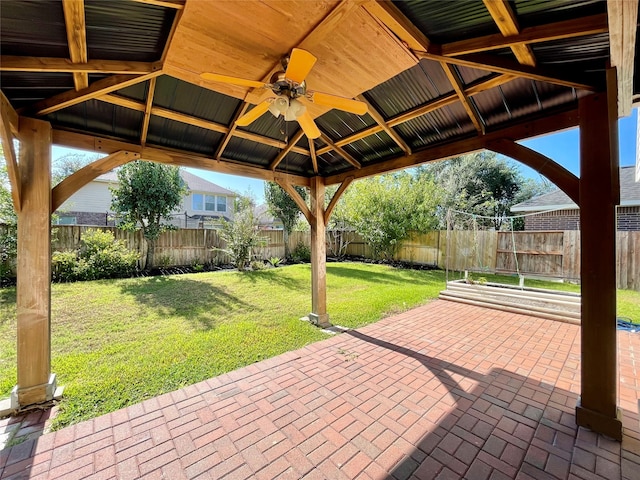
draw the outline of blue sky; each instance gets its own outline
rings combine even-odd
[[[575,174],[579,176],[579,133],[578,128],[521,142],[526,146],[535,150],[551,158]],[[264,182],[260,180],[189,168],[187,170],[220,186],[243,194],[250,192],[259,203],[264,202]],[[636,157],[636,124],[638,116],[638,110],[634,109],[631,116],[619,120],[619,142],[620,166],[626,166],[635,165]],[[53,161],[61,156],[71,152],[88,153],[54,146],[53,151]],[[526,166],[518,164],[523,175],[530,178],[539,179],[540,175]]]

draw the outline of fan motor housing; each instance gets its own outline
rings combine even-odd
[[[280,71],[273,74],[270,82],[272,90],[276,95],[285,95],[292,99],[306,95],[306,81],[299,84],[287,79],[284,71]]]

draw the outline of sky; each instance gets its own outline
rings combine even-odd
[[[569,130],[521,142],[522,144],[539,152],[551,158],[575,174],[579,176],[579,133],[578,128]],[[241,177],[197,169],[187,168],[188,171],[220,186],[239,193],[245,194],[250,193],[259,204],[264,202],[264,182],[253,178]],[[633,109],[631,116],[619,120],[619,153],[621,166],[634,166],[636,161],[636,126],[638,119],[638,109]],[[68,153],[88,153],[86,152],[54,146],[52,156],[54,160]],[[541,179],[540,175],[532,169],[521,164],[517,163],[523,176],[527,178]]]

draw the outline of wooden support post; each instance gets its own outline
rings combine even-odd
[[[51,226],[50,215],[51,193],[50,168],[52,128],[48,122],[21,117],[19,137],[21,141],[19,166],[22,191],[22,208],[18,215],[17,290],[17,374],[18,384],[12,395],[12,405],[21,407],[52,400],[56,390],[55,375],[51,374],[50,309],[51,300],[50,289],[51,279],[50,275],[51,261],[50,238]]]
[[[327,312],[326,297],[326,232],[324,217],[325,183],[322,177],[317,176],[310,179],[311,213],[311,259],[312,281],[312,311],[309,316],[310,320],[317,325],[323,328],[331,326]]]
[[[579,105],[580,139],[580,199],[581,255],[582,322],[581,331],[581,397],[576,410],[577,424],[619,440],[622,438],[622,425],[616,403],[617,379],[616,300],[616,257],[615,252],[616,226],[615,207],[616,203],[615,180],[619,174],[617,151],[617,118],[615,101],[612,106],[605,92],[581,98]]]

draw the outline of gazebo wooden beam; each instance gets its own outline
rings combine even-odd
[[[289,152],[294,151],[295,146],[297,142],[301,139],[304,134],[304,132],[301,128],[293,137],[289,139],[288,144],[283,148],[281,150],[273,161],[269,165],[270,170],[274,171],[281,162],[286,156]]]
[[[485,136],[476,136],[446,144],[424,149],[409,156],[403,156],[371,165],[364,166],[360,169],[329,176],[325,178],[325,184],[329,185],[343,182],[347,177],[351,176],[358,179],[415,166],[432,161],[442,160],[464,154],[488,148],[489,142],[505,138],[516,141],[574,127],[578,124],[578,112],[574,109],[545,118],[527,121],[491,132],[487,132]]]
[[[52,189],[51,196],[51,213],[55,212],[67,199],[81,188],[99,176],[127,163],[140,158],[140,154],[135,152],[123,151],[118,151],[93,162],[85,166],[64,179]]]
[[[484,54],[475,54],[453,57],[448,57],[424,51],[416,51],[415,54],[420,58],[462,66],[498,73],[504,74],[527,79],[545,82],[588,91],[597,91],[598,87],[572,78],[566,77],[550,69],[538,67],[532,67],[495,56]]]
[[[295,189],[291,183],[283,179],[279,179],[275,181],[290,197],[296,204],[309,223],[311,224],[314,220],[313,214],[307,205],[305,201],[301,196]]]
[[[142,129],[140,142],[143,147],[146,143],[152,108],[157,78],[152,78],[149,82],[148,90],[144,113]]]
[[[339,200],[342,196],[350,184],[353,182],[354,178],[353,176],[349,176],[341,183],[339,187],[336,191],[331,199],[329,204],[326,209],[324,213],[324,223],[326,227],[329,222],[331,215],[337,204]]]
[[[183,9],[185,4],[185,0],[132,0],[139,3],[146,4],[179,10]]]
[[[439,53],[445,56],[452,56],[483,52],[509,47],[519,44],[531,44],[605,33],[609,30],[606,13],[596,15],[522,29],[520,33],[506,36],[501,33],[452,42],[439,46],[439,52],[435,48],[432,53]]]
[[[434,99],[424,104],[390,118],[386,120],[386,124],[390,127],[396,126],[459,101],[459,99],[456,93],[450,93]],[[471,96],[506,83],[515,79],[511,76],[498,74],[488,79],[482,79],[467,86],[464,91],[466,95]],[[384,130],[380,125],[375,125],[352,135],[336,141],[335,145],[342,147],[343,146]],[[319,156],[331,150],[331,147],[323,147],[316,152]]]
[[[455,67],[445,62],[440,62],[444,72],[461,102],[464,109],[471,120],[475,128],[479,133],[484,134],[485,132],[485,127],[484,122],[475,106],[466,94],[464,90],[464,86],[459,74]]]
[[[514,11],[506,0],[483,0],[486,7],[501,33],[505,36],[516,35],[520,33],[520,29]],[[536,59],[530,46],[526,44],[513,44],[510,47],[516,58],[522,65],[536,66]]]
[[[79,91],[70,91],[61,93],[50,98],[37,103],[28,109],[29,112],[33,112],[41,116],[49,114],[57,111],[89,100],[94,99],[120,89],[146,81],[162,74],[160,70],[142,75],[114,75],[94,82],[90,86]]]
[[[546,177],[571,198],[576,205],[580,205],[579,184],[579,178],[556,162],[542,154],[508,139],[500,139],[487,142],[486,147],[491,150],[504,155],[521,162]]]
[[[618,117],[630,116],[633,100],[633,84],[636,37],[637,32],[638,0],[607,0],[607,6],[610,34],[611,65],[617,69],[618,111]]]
[[[256,178],[267,181],[276,181],[276,179],[284,179],[295,185],[309,186],[309,178],[296,175],[274,172],[269,169],[239,164],[231,160],[223,158],[219,161],[187,152],[156,147],[143,147],[139,145],[90,135],[60,130],[53,130],[53,143],[57,145],[109,154],[122,150],[132,152],[139,153],[142,159],[167,164],[197,168],[222,173]]]
[[[0,140],[2,145],[7,169],[7,173],[11,187],[11,193],[14,209],[18,214],[21,209],[21,196],[22,184],[15,150],[13,142],[12,123],[14,124],[14,129],[17,130],[17,125],[18,119],[17,114],[8,101],[3,93],[0,91]]]
[[[356,99],[363,102],[368,106],[368,113],[374,120],[389,136],[405,153],[407,155],[411,155],[411,149],[401,136],[387,124],[387,122],[374,106],[368,101],[364,95],[360,95]]]
[[[153,72],[161,69],[161,63],[157,62],[145,62],[110,60],[91,60],[81,63],[75,63],[71,60],[62,58],[48,57],[24,57],[18,56],[2,55],[0,58],[0,71],[33,72],[80,73],[136,74],[144,74]]]
[[[286,148],[288,145],[281,141],[242,130],[235,129],[218,123],[184,114],[160,107],[152,107],[150,113],[152,115],[190,125],[224,134],[228,136],[230,131],[233,130],[233,136],[245,139],[280,149]],[[146,108],[145,103],[129,99],[111,94],[107,94],[96,99],[98,100],[139,111],[144,112]],[[309,155],[308,150],[296,146],[292,146],[292,151],[305,155]],[[215,158],[218,159],[217,153]],[[221,154],[218,158],[222,158]]]
[[[321,132],[320,139],[324,142],[350,164],[357,169],[361,168],[361,164],[347,152],[343,149],[334,143],[325,133]]]
[[[224,138],[217,148],[215,153],[214,158],[219,161],[221,159],[225,149],[228,144],[231,140],[237,128],[236,122],[241,116],[245,114],[249,107],[249,104],[243,101],[237,109],[230,124],[231,125],[229,129]]]
[[[310,156],[314,173],[317,175],[319,171],[318,168],[318,164],[314,140],[310,138],[308,138],[308,142],[309,146]]]
[[[84,63],[88,61],[87,49],[84,0],[62,0],[62,5],[64,14],[68,45],[71,61],[74,63]],[[75,90],[79,91],[89,86],[88,75],[86,72],[73,72]]]

